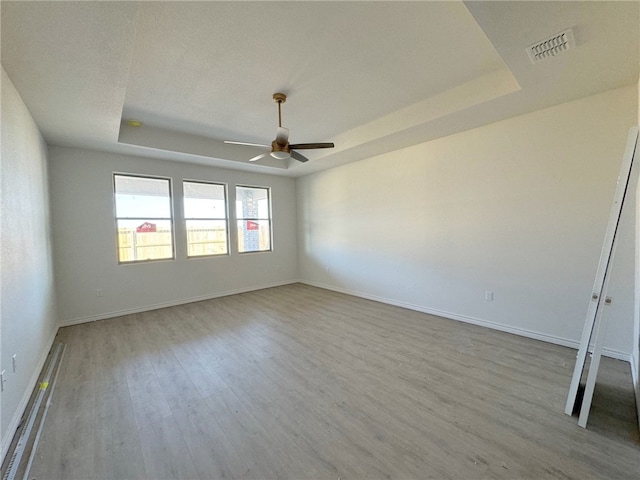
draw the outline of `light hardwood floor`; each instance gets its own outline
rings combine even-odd
[[[640,449],[629,369],[627,363],[604,358],[587,431],[563,411],[575,358],[573,350],[304,285],[295,284],[60,329],[58,340],[68,347],[29,479],[229,478],[274,479],[434,478],[439,479],[640,478]]]

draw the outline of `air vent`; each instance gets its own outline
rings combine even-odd
[[[554,57],[575,47],[575,42],[573,32],[570,28],[566,30],[536,43],[527,48],[528,55],[532,63],[536,63]]]

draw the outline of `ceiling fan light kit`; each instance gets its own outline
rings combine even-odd
[[[274,158],[283,160],[288,158],[291,156],[289,152],[275,150],[270,153],[270,155]]]
[[[315,143],[289,144],[289,129],[282,127],[282,122],[281,105],[286,102],[286,94],[282,93],[275,93],[273,96],[273,101],[278,104],[278,126],[276,138],[271,144],[271,146],[246,142],[226,141],[224,143],[231,144],[253,146],[270,149],[270,152],[261,154],[249,159],[250,163],[266,157],[269,155],[274,158],[282,160],[289,158],[293,158],[298,161],[303,162],[308,161],[308,158],[293,150],[302,149],[334,148],[334,144],[329,142],[323,143]]]

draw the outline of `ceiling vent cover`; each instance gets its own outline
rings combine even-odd
[[[534,64],[546,59],[554,57],[575,47],[575,42],[572,29],[567,29],[567,30],[535,43],[527,48],[528,55],[532,63]]]

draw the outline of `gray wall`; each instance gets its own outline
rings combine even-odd
[[[42,367],[57,328],[56,319],[49,209],[46,146],[33,119],[3,68],[1,87],[2,110],[1,183],[0,206],[1,216],[1,257],[0,301],[1,305],[0,343],[1,347],[0,368],[6,371],[5,389],[0,398],[0,432],[3,458]],[[16,353],[17,369],[13,374],[11,357]]]
[[[629,128],[637,123],[637,91],[634,85],[535,112],[298,179],[299,266],[301,279],[309,283],[562,344],[576,346],[582,330]],[[633,204],[625,209],[611,287],[615,301],[608,314],[607,354],[629,360],[632,349],[633,315]],[[494,301],[485,301],[485,290],[494,292]]]
[[[70,324],[155,308],[296,281],[297,277],[295,179],[136,157],[69,148],[54,147],[50,149],[51,191],[56,283],[61,324]],[[234,185],[239,184],[272,187],[273,252],[239,254],[233,244],[229,256],[187,259],[181,198],[183,179],[228,183],[230,210],[233,214]],[[176,240],[176,259],[136,264],[117,264],[116,231],[114,217],[113,172],[163,176],[172,178]],[[96,289],[102,289],[103,297],[96,297]]]

